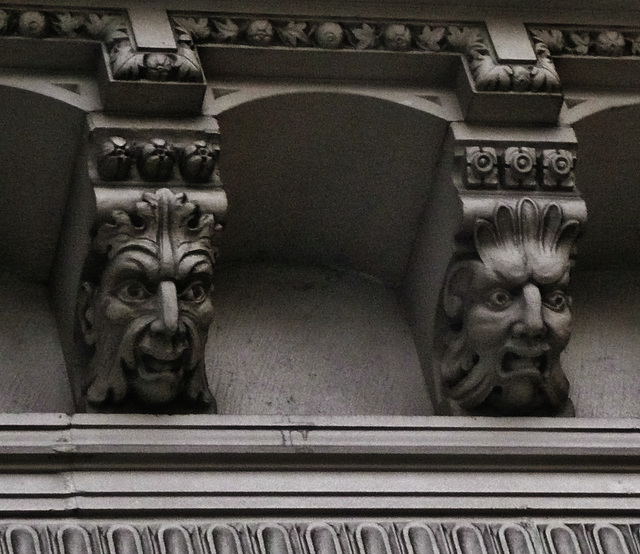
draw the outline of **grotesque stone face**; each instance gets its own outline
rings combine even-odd
[[[493,221],[481,220],[476,227],[475,240],[480,259],[459,261],[450,268],[443,296],[443,307],[449,319],[449,330],[442,336],[445,344],[440,361],[440,371],[445,393],[458,412],[494,415],[570,415],[571,405],[568,396],[569,384],[560,367],[560,355],[568,342],[571,330],[570,300],[566,291],[569,280],[569,251],[578,229],[576,221],[563,222],[560,207],[552,203],[542,212],[531,200],[520,201],[516,209],[505,206],[498,208]]]
[[[122,212],[113,212],[114,223],[105,224],[99,230],[94,243],[94,250],[107,256],[106,262],[98,283],[84,282],[81,292],[81,323],[86,342],[94,347],[87,398],[89,405],[104,407],[120,404],[126,399],[147,408],[181,403],[191,409],[203,408],[213,401],[207,388],[203,358],[208,329],[213,317],[211,290],[214,256],[210,241],[213,217],[200,215],[195,205],[187,203],[183,195],[175,195],[165,188],[152,195],[147,195],[133,216]]]

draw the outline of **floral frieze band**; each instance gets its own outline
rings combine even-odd
[[[531,28],[530,32],[534,40],[545,44],[552,55],[601,56],[607,57],[640,56],[640,30],[593,29],[575,28],[559,28],[545,27],[543,28]]]
[[[106,47],[111,73],[114,80],[178,81],[203,82],[200,64],[189,35],[176,35],[177,52],[139,52],[136,48],[125,12],[90,12],[43,9],[0,8],[0,36],[9,37],[21,37],[35,39],[88,39],[102,42]]]
[[[217,14],[208,16],[174,15],[173,21],[177,36],[190,35],[195,44],[230,44],[254,47],[316,48],[329,50],[350,49],[358,51],[373,50],[400,52],[457,52],[464,55],[468,63],[476,88],[481,91],[554,92],[560,89],[560,82],[546,44],[540,41],[535,44],[537,62],[531,65],[501,64],[497,62],[487,34],[481,25],[463,25],[447,23],[350,21],[277,19],[262,16],[246,17]]]

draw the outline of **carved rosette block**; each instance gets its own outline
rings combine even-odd
[[[94,184],[106,186],[155,186],[159,183],[167,183],[178,186],[205,188],[220,188],[221,183],[217,166],[220,152],[218,131],[216,127],[211,131],[188,135],[160,130],[154,133],[117,129],[98,129],[93,133],[89,167],[90,176]]]
[[[477,146],[466,146],[459,156],[460,163],[464,165],[464,188],[472,190],[492,190],[497,189],[512,190],[572,192],[575,188],[575,174],[576,154],[568,149],[538,149],[525,145],[503,147],[499,146],[479,145]]]
[[[504,183],[506,188],[514,188],[535,189],[537,184],[536,179],[536,156],[534,148],[526,147],[509,147],[505,149],[504,157],[505,161],[505,176]]]
[[[498,184],[498,172],[497,157],[495,149],[490,147],[469,147],[466,149],[467,171],[466,175],[467,177],[466,183],[469,188],[497,188]]]
[[[568,150],[561,149],[557,150],[544,150],[542,153],[544,172],[543,187],[551,190],[556,189],[568,191],[575,189],[575,177],[574,173],[575,159],[575,155]]]
[[[586,220],[586,208],[575,187],[573,172],[575,157],[572,144],[518,144],[482,143],[470,146],[468,137],[477,133],[461,127],[455,131],[465,138],[452,148],[458,163],[454,165],[453,180],[462,210],[459,228],[454,230],[455,248],[443,277],[441,294],[435,312],[435,331],[431,356],[435,404],[438,413],[451,415],[564,416],[573,415],[573,406],[569,397],[569,383],[561,368],[560,357],[569,340],[571,329],[571,299],[567,291],[575,250],[575,242]]]
[[[102,144],[101,152],[97,158],[96,162],[97,172],[100,178],[105,181],[124,181],[129,178],[133,159],[131,147],[124,138],[117,136],[112,136],[105,140]]]

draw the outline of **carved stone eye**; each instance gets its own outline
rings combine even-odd
[[[194,302],[199,303],[205,300],[207,296],[209,288],[203,283],[198,281],[191,284],[184,290],[180,296],[181,299],[188,302]]]
[[[152,295],[140,281],[136,280],[131,280],[122,284],[117,290],[116,294],[119,299],[125,302],[141,302],[149,299]]]
[[[489,306],[495,309],[501,309],[505,308],[511,304],[514,299],[510,292],[503,289],[498,289],[491,292],[488,298],[488,302]]]
[[[564,310],[568,305],[568,301],[567,297],[563,292],[559,291],[554,291],[545,295],[543,300],[544,304],[548,307],[555,311],[559,312]]]

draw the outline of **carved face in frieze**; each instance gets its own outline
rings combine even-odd
[[[80,293],[80,321],[85,341],[95,349],[91,360],[87,402],[94,407],[107,408],[129,401],[128,405],[145,410],[180,407],[190,410],[207,408],[213,401],[208,389],[204,369],[204,348],[213,313],[211,295],[214,253],[211,243],[213,216],[200,214],[197,206],[186,201],[184,195],[175,195],[166,188],[151,194],[146,194],[132,215],[120,210],[112,212],[113,221],[103,224],[99,229],[93,243],[94,252],[104,259],[96,282],[84,281]]]
[[[498,206],[492,221],[481,219],[476,223],[475,242],[479,258],[457,261],[450,267],[442,298],[443,308],[448,320],[448,328],[440,337],[443,343],[439,365],[444,394],[448,397],[453,412],[489,415],[571,415],[572,407],[568,397],[569,384],[560,366],[560,355],[568,342],[571,330],[570,299],[567,294],[570,266],[569,253],[578,231],[578,221],[564,221],[561,208],[553,202],[541,210],[532,200],[524,199],[515,208],[504,205]]]

